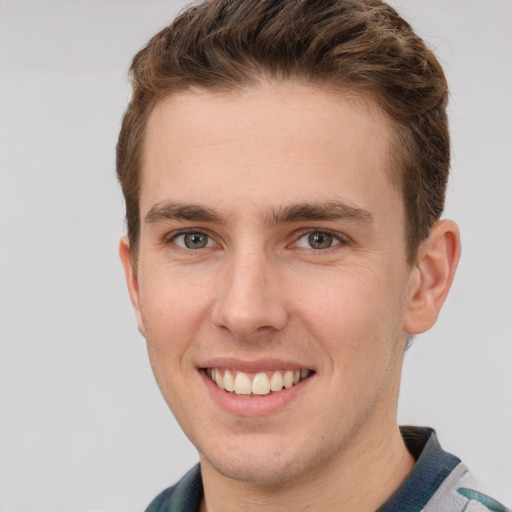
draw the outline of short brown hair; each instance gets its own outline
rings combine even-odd
[[[394,180],[400,185],[406,212],[406,238],[408,261],[414,261],[418,247],[442,213],[449,168],[450,150],[446,110],[448,91],[443,70],[433,54],[394,9],[379,0],[206,0],[185,10],[173,23],[156,34],[134,58],[130,69],[133,94],[124,116],[117,146],[117,173],[126,202],[126,221],[132,254],[136,256],[140,229],[139,196],[145,126],[150,112],[156,103],[170,94],[194,88],[229,91],[267,80],[297,80],[314,85],[361,91],[371,95],[391,119],[394,129],[391,147]]]

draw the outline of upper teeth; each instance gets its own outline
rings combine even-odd
[[[258,372],[251,377],[248,373],[235,370],[223,370],[215,368],[208,368],[206,371],[209,377],[222,389],[240,395],[267,395],[271,392],[281,391],[283,388],[289,388],[311,374],[311,370],[289,370],[268,372]]]

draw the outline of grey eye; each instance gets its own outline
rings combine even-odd
[[[323,249],[327,249],[334,246],[339,244],[341,242],[337,238],[328,232],[322,231],[316,231],[305,235],[299,238],[296,243],[297,247],[312,249],[311,248],[319,250]]]
[[[334,240],[333,236],[328,233],[311,233],[308,237],[308,241],[311,247],[317,249],[324,249],[328,248],[332,246]]]
[[[177,246],[189,249],[200,249],[211,246],[213,243],[205,233],[199,232],[190,232],[188,233],[184,233],[176,236],[173,240]]]

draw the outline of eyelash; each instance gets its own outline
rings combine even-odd
[[[345,246],[349,244],[350,240],[345,236],[337,232],[326,229],[316,229],[312,228],[307,230],[302,230],[296,233],[294,240],[288,247],[295,245],[302,239],[312,234],[327,235],[333,239],[333,244],[325,248],[303,247],[296,246],[297,249],[310,250],[316,252],[323,252],[336,247],[340,245]],[[181,246],[176,243],[177,238],[186,236],[188,234],[196,234],[205,236],[208,239],[207,244],[214,242],[213,238],[206,230],[196,229],[188,229],[173,234],[167,237],[164,241],[165,244],[174,244],[175,247],[180,250],[188,253],[197,251],[203,248],[211,248],[211,246],[200,247],[199,249],[194,249]]]
[[[208,239],[207,244],[215,240],[213,238],[207,231],[200,229],[188,229],[173,234],[165,238],[164,241],[165,244],[172,244],[180,250],[187,252],[192,251],[196,251],[199,249],[193,249],[181,246],[176,243],[176,239],[180,237],[184,237],[187,235],[192,234],[203,235]],[[205,248],[209,248],[207,245]]]
[[[333,238],[334,243],[328,247],[321,249],[311,247],[307,248],[297,247],[300,249],[311,250],[315,252],[323,252],[341,245],[342,246],[348,245],[349,241],[347,237],[337,232],[331,230],[325,229],[316,229],[312,228],[304,231],[301,231],[299,236],[295,240],[292,245],[296,245],[300,240],[312,234],[327,235]]]

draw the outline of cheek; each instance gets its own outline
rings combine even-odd
[[[140,284],[140,297],[141,311],[145,321],[146,328],[159,330],[168,328],[170,326],[175,329],[194,322],[194,318],[200,315],[208,294],[203,282],[200,278],[195,279],[187,273],[171,272],[166,272],[164,267],[160,272],[148,273],[146,277]]]
[[[398,289],[393,278],[384,272],[373,273],[363,269],[349,271],[332,272],[329,279],[310,279],[309,294],[294,294],[298,301],[296,305],[303,322],[307,323],[307,328],[332,361],[332,371],[345,375],[351,375],[357,372],[362,380],[387,367],[394,351],[399,332],[401,309]]]
[[[164,279],[160,276],[152,280],[147,280],[140,288],[141,315],[144,324],[146,341],[149,359],[155,379],[166,402],[185,430],[187,419],[199,406],[194,400],[190,400],[190,390],[197,378],[196,370],[191,357],[194,345],[194,340],[198,338],[205,307],[202,302],[204,298],[197,288],[175,279]],[[189,397],[184,402],[183,397]]]
[[[164,275],[160,274],[143,282],[140,288],[140,305],[142,318],[145,330],[148,351],[155,374],[159,373],[159,367],[170,368],[176,368],[186,362],[188,351],[192,345],[192,341],[198,337],[198,332],[205,326],[203,321],[208,309],[208,295],[203,288],[187,279],[173,278],[168,278]],[[167,372],[171,379],[173,372]]]

